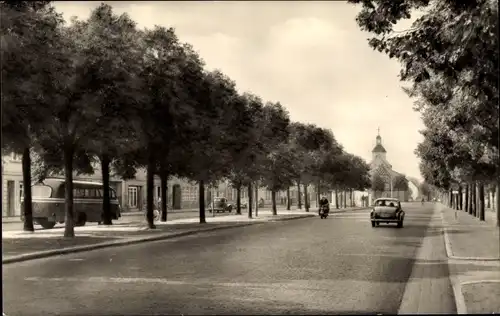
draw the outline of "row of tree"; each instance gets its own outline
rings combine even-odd
[[[409,96],[416,99],[415,109],[421,113],[426,129],[420,132],[425,138],[415,151],[421,159],[420,170],[427,183],[445,193],[450,205],[454,205],[478,216],[481,220],[485,220],[485,191],[496,191],[496,201],[500,199],[499,147],[499,129],[498,17],[498,0],[481,0],[463,1],[447,0],[443,1],[413,0],[394,1],[390,0],[374,1],[349,0],[363,5],[356,19],[361,28],[376,35],[369,42],[372,47],[398,60],[402,66],[400,74],[402,81],[409,83],[405,90]],[[411,18],[411,13],[418,9],[422,12],[409,30],[395,32],[393,26],[401,20]],[[500,208],[497,202],[497,225],[500,225]],[[465,205],[461,201],[463,194],[466,200]],[[453,196],[460,200],[453,204]],[[451,193],[458,190],[458,194]]]
[[[345,152],[330,130],[307,124],[291,122],[287,110],[278,102],[265,102],[251,93],[238,93],[235,83],[220,71],[207,71],[202,60],[190,45],[180,41],[172,28],[139,29],[127,14],[116,15],[109,5],[102,4],[93,11],[87,21],[73,18],[70,25],[65,25],[62,18],[47,1],[1,1],[2,76],[3,80],[2,115],[3,151],[22,154],[23,183],[31,183],[57,173],[65,175],[65,237],[74,237],[73,174],[93,174],[93,164],[100,163],[103,182],[103,224],[111,224],[109,181],[111,170],[125,179],[134,177],[137,168],[145,168],[147,172],[147,218],[149,227],[154,229],[153,206],[154,175],[161,178],[161,196],[167,196],[167,179],[174,176],[197,182],[199,186],[200,222],[205,223],[205,187],[227,178],[238,191],[237,208],[240,213],[240,191],[245,186],[249,192],[261,185],[272,191],[273,211],[276,215],[276,192],[297,185],[306,191],[309,185],[316,184],[318,194],[330,190],[364,189],[369,187],[368,165],[360,158]],[[24,229],[33,231],[31,192],[28,188],[24,192]],[[167,200],[162,198],[162,220],[167,220]],[[249,216],[252,216],[252,201],[248,201]]]

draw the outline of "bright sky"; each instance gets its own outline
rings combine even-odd
[[[387,158],[396,171],[421,179],[414,150],[423,137],[417,131],[424,128],[419,114],[412,110],[413,103],[402,90],[398,77],[400,67],[397,61],[391,60],[384,54],[374,51],[368,46],[367,38],[371,35],[360,31],[355,21],[355,16],[360,8],[340,1],[322,2],[309,1],[299,2],[244,2],[215,1],[197,2],[128,2],[113,1],[109,3],[119,15],[126,11],[142,27],[152,28],[156,25],[175,28],[180,40],[192,44],[206,63],[208,69],[220,69],[235,81],[240,91],[248,91],[257,94],[266,101],[279,101],[290,111],[291,120],[316,124],[332,130],[338,140],[347,151],[360,156],[370,162],[378,126],[382,137],[382,142],[387,151]],[[100,2],[65,2],[55,2],[55,10],[62,13],[67,21],[74,15],[84,20]]]

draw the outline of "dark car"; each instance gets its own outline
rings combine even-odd
[[[212,208],[211,206],[210,211],[211,213],[213,209],[214,212],[220,213],[218,212],[227,212],[225,211],[231,212],[233,208],[232,204],[228,203],[228,201],[226,198],[222,197],[215,197],[212,203]]]
[[[385,223],[387,224],[392,223],[396,223],[398,228],[402,228],[405,215],[405,212],[402,210],[400,200],[393,198],[380,198],[374,201],[373,209],[370,214],[370,216],[372,227],[379,226],[380,223]]]

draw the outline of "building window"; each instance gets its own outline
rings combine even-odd
[[[160,201],[161,195],[161,186],[157,186],[157,197],[156,195],[158,201],[159,199]]]
[[[138,203],[138,190],[136,186],[129,186],[128,189],[128,204],[129,208],[137,208],[138,206],[137,201]]]
[[[21,202],[23,199],[24,190],[23,189],[23,182],[20,182],[19,185],[19,204],[20,206]]]
[[[271,198],[271,191],[269,190],[264,191],[266,192],[265,197],[266,200],[270,200]]]
[[[198,188],[197,186],[187,185],[182,188],[182,194],[183,200],[188,201],[195,201],[197,200],[198,192]]]

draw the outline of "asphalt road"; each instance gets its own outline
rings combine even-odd
[[[268,223],[213,232],[200,235],[136,245],[112,248],[3,266],[4,312],[8,315],[128,315],[177,314],[322,314],[397,313],[403,300],[419,300],[429,290],[421,286],[418,294],[407,294],[408,279],[423,277],[414,273],[415,267],[423,266],[431,281],[435,279],[440,283],[428,282],[433,291],[439,291],[439,299],[429,301],[431,311],[438,313],[455,313],[453,296],[445,265],[416,260],[424,236],[436,233],[431,227],[432,205],[422,206],[404,206],[407,214],[405,228],[383,227],[372,228],[368,220],[368,210],[335,214],[324,220],[317,218]],[[435,251],[444,245],[429,245]]]

